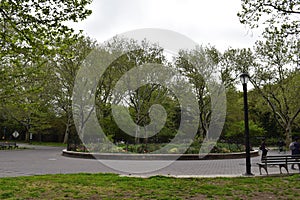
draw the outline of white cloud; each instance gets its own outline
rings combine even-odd
[[[82,29],[90,36],[102,42],[112,37],[117,34],[139,28],[159,28],[173,30],[189,37],[199,44],[210,44],[215,46],[220,50],[225,50],[230,46],[235,48],[252,47],[258,36],[252,36],[242,24],[240,24],[236,14],[241,9],[240,0],[164,0],[94,0],[90,7],[94,13],[86,20],[74,26],[77,29]]]

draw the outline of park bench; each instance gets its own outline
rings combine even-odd
[[[297,164],[300,171],[300,155],[278,155],[276,156],[266,156],[262,158],[260,163],[258,163],[256,164],[260,167],[259,168],[260,175],[262,175],[261,168],[263,168],[266,172],[268,176],[268,167],[271,166],[277,165],[279,166],[280,174],[282,174],[282,168],[286,168],[285,169],[289,174],[288,165]]]
[[[18,148],[18,144],[17,146],[16,142],[0,142],[0,148],[3,149],[7,149]]]

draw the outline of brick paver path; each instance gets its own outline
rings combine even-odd
[[[34,146],[34,149],[18,150],[0,150],[0,177],[33,175],[46,174],[60,174],[85,172],[89,173],[108,172],[124,175],[130,175],[126,173],[114,170],[106,166],[102,163],[96,160],[88,159],[72,158],[61,156],[62,147],[52,147]],[[196,177],[235,176],[240,176],[246,171],[245,159],[229,159],[225,160],[207,160],[185,161],[176,161],[164,168],[154,172],[138,174],[130,174],[132,176],[146,176],[161,175],[185,177],[191,176]],[[138,170],[142,170],[149,165],[160,164],[157,162],[166,162],[164,161],[114,161],[113,162],[118,162],[117,164],[124,168],[134,166]],[[253,157],[251,160],[252,166],[251,171],[256,175],[260,175],[256,163],[260,161],[260,157]],[[269,173],[279,174],[279,170],[278,167],[270,168]],[[273,151],[268,154],[276,154],[279,152]],[[289,172],[299,172],[294,170]]]

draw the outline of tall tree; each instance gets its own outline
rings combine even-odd
[[[71,44],[63,51],[58,52],[55,57],[54,61],[52,64],[52,70],[56,80],[52,82],[53,87],[51,92],[53,93],[54,101],[57,107],[62,113],[65,119],[65,123],[66,127],[64,137],[64,143],[67,143],[70,129],[73,124],[72,109],[72,102],[73,88],[75,80],[76,75],[81,65],[86,57],[92,50],[96,48],[96,42],[91,39],[86,37],[79,38]],[[64,40],[66,44],[70,43],[69,39],[65,38]]]
[[[40,0],[2,0],[0,4],[0,47],[1,81],[0,92],[1,106],[5,108],[13,108],[12,103],[19,104],[23,111],[18,114],[11,112],[13,118],[25,125],[27,130],[32,126],[32,115],[36,115],[38,110],[45,110],[41,108],[52,103],[49,99],[45,100],[45,94],[46,80],[51,78],[47,66],[48,61],[54,58],[57,51],[64,51],[68,45],[81,36],[74,33],[74,30],[65,25],[65,22],[71,21],[75,22],[85,19],[92,12],[84,7],[92,1],[88,0],[74,1],[69,0],[65,1],[53,0],[48,1]],[[66,38],[68,38],[69,43],[61,42]],[[25,113],[27,120],[19,119],[19,117],[24,118]],[[43,99],[43,103],[39,100]],[[28,133],[26,138],[28,139]]]
[[[258,65],[254,65],[253,72],[252,82],[256,90],[258,90],[272,111],[276,119],[285,132],[286,142],[290,142],[290,138],[293,124],[300,111],[300,104],[294,100],[299,98],[299,94],[294,91],[298,91],[299,75],[298,63],[295,59],[294,50],[290,47],[294,45],[287,39],[270,37],[265,42],[261,41],[257,42],[256,51]]]
[[[232,49],[227,50],[223,55],[222,66],[229,66],[229,73],[233,80],[238,80],[238,75],[243,72],[248,72],[251,76],[250,80],[255,89],[255,94],[259,94],[264,101],[256,104],[254,110],[258,109],[257,106],[269,106],[269,109],[278,123],[282,128],[284,130],[287,142],[290,140],[292,128],[295,119],[299,114],[299,110],[298,103],[294,102],[295,98],[297,99],[297,94],[293,91],[297,91],[297,76],[292,74],[298,74],[297,61],[294,50],[294,49],[290,47],[294,45],[293,40],[276,37],[269,35],[266,41],[257,41],[255,48],[255,52],[252,52],[249,48],[248,50]],[[251,101],[251,96],[249,96],[249,101]],[[252,102],[256,102],[255,98]]]
[[[196,95],[200,111],[200,127],[198,137],[205,138],[207,134],[211,118],[211,100],[210,95],[213,91],[209,91],[208,85],[208,81],[214,79],[213,75],[220,69],[217,67],[220,57],[220,53],[213,47],[207,47],[197,46],[195,49],[187,51],[188,50],[183,50],[179,52],[179,55],[176,59],[175,64],[177,68],[183,76],[185,76],[194,87],[194,91],[193,91]]]
[[[151,84],[138,88],[135,90],[129,90],[124,97],[124,94],[113,93],[113,90],[116,84],[123,75],[131,69],[140,67],[147,63],[160,64],[165,64],[166,61],[163,54],[163,49],[156,45],[150,44],[145,40],[140,43],[136,41],[123,38],[116,37],[103,47],[108,51],[119,55],[110,65],[106,70],[99,82],[97,93],[97,97],[98,111],[98,115],[103,119],[111,116],[110,111],[112,103],[121,105],[129,108],[130,107],[133,112],[134,120],[133,120],[136,124],[135,137],[135,141],[139,143],[140,131],[141,133],[140,127],[145,127],[148,120],[148,114],[149,104],[155,103],[153,94],[161,93],[165,94],[165,90],[159,84]],[[128,82],[132,81],[136,81],[136,85],[140,81],[139,77],[135,77],[134,80],[129,80],[125,79],[123,86],[127,87]]]
[[[252,28],[262,27],[266,29],[263,31],[264,41],[258,41],[256,45],[256,52],[258,65],[254,66],[254,74],[252,81],[255,87],[260,93],[270,107],[277,121],[285,131],[286,140],[289,142],[293,124],[300,111],[298,104],[292,103],[293,99],[298,97],[292,95],[297,88],[295,78],[300,65],[300,44],[299,40],[300,28],[299,24],[300,8],[300,2],[297,0],[246,0],[242,2],[242,10],[238,14],[241,23],[248,25]]]

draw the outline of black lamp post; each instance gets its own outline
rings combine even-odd
[[[243,73],[240,75],[240,79],[243,86],[244,102],[244,115],[245,133],[245,139],[246,157],[246,172],[244,175],[248,176],[253,175],[251,172],[251,166],[250,153],[250,149],[249,132],[249,128],[248,113],[248,109],[247,92],[247,83],[249,80],[249,76],[247,73]]]

